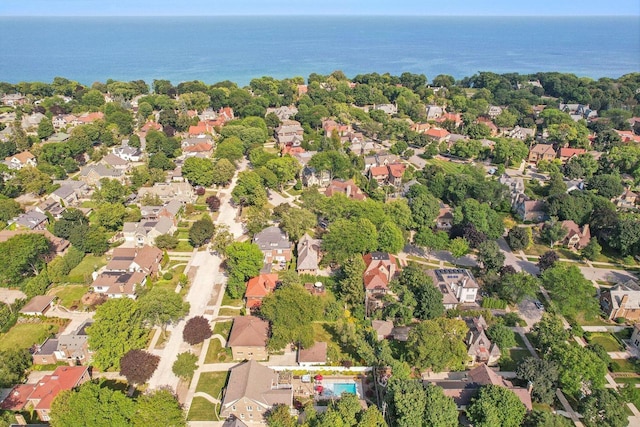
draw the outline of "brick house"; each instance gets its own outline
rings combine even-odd
[[[265,360],[268,358],[267,345],[269,330],[269,323],[257,317],[251,316],[239,316],[234,318],[233,323],[227,343],[227,347],[231,348],[234,360]]]
[[[251,309],[259,308],[263,299],[274,291],[279,283],[278,274],[259,274],[259,275],[248,280],[245,295],[246,308]]]
[[[556,152],[551,144],[537,144],[530,150],[528,158],[528,162],[537,164],[540,160],[544,160],[551,161],[556,158]]]
[[[373,252],[362,256],[366,267],[363,276],[363,281],[366,294],[386,294],[389,288],[389,283],[396,273],[397,269],[396,258],[392,255],[388,253],[378,252]]]
[[[601,308],[608,318],[612,320],[620,317],[629,320],[636,321],[640,320],[640,286],[635,280],[630,280],[624,283],[618,284],[610,288],[602,291],[600,297],[600,304]]]
[[[253,243],[257,244],[264,255],[264,263],[267,265],[274,265],[279,268],[284,268],[288,262],[292,259],[292,245],[286,233],[276,226],[271,226],[256,234],[253,239]]]

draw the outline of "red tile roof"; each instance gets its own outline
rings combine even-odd
[[[575,155],[585,154],[587,150],[580,148],[561,148],[560,151],[560,157],[562,158],[566,157],[567,158],[573,157]]]
[[[406,167],[404,164],[396,163],[392,164],[388,165],[389,172],[393,177],[398,178],[402,178],[403,175],[405,171]]]
[[[427,129],[426,134],[429,136],[436,138],[443,138],[449,135],[449,133],[446,129],[438,128],[434,128]]]
[[[247,300],[247,306],[250,308],[254,308],[259,306],[263,298],[271,293],[275,288],[278,281],[278,274],[260,274],[259,276],[251,278],[247,283],[247,288],[245,292],[245,297]]]
[[[385,166],[376,166],[370,168],[370,174],[373,176],[387,176],[389,172],[387,167]]]

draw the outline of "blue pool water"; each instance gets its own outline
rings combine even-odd
[[[322,394],[325,396],[339,396],[343,393],[357,394],[357,388],[355,383],[324,383],[324,389]]]

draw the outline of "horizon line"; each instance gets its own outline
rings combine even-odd
[[[91,18],[95,17],[114,18],[138,18],[142,17],[155,18],[170,18],[175,17],[192,18],[215,17],[333,17],[331,18],[340,17],[456,17],[465,18],[516,17],[520,18],[525,17],[571,18],[602,17],[637,18],[640,14],[589,14],[577,15],[529,14],[492,14],[482,15],[444,14],[410,14],[406,13],[396,14],[341,14],[337,13],[333,14],[316,14],[294,13],[281,14],[277,13],[269,14],[226,14],[206,14],[202,15],[184,14],[149,15],[143,14],[120,15],[116,14],[78,15],[10,15],[0,15],[0,18]]]

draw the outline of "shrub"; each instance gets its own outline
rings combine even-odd
[[[208,320],[202,316],[197,316],[188,320],[185,326],[183,333],[183,337],[184,341],[192,345],[198,344],[211,337],[212,333]]]
[[[173,278],[173,274],[171,272],[167,272],[163,274],[162,278],[165,280],[172,280]]]

